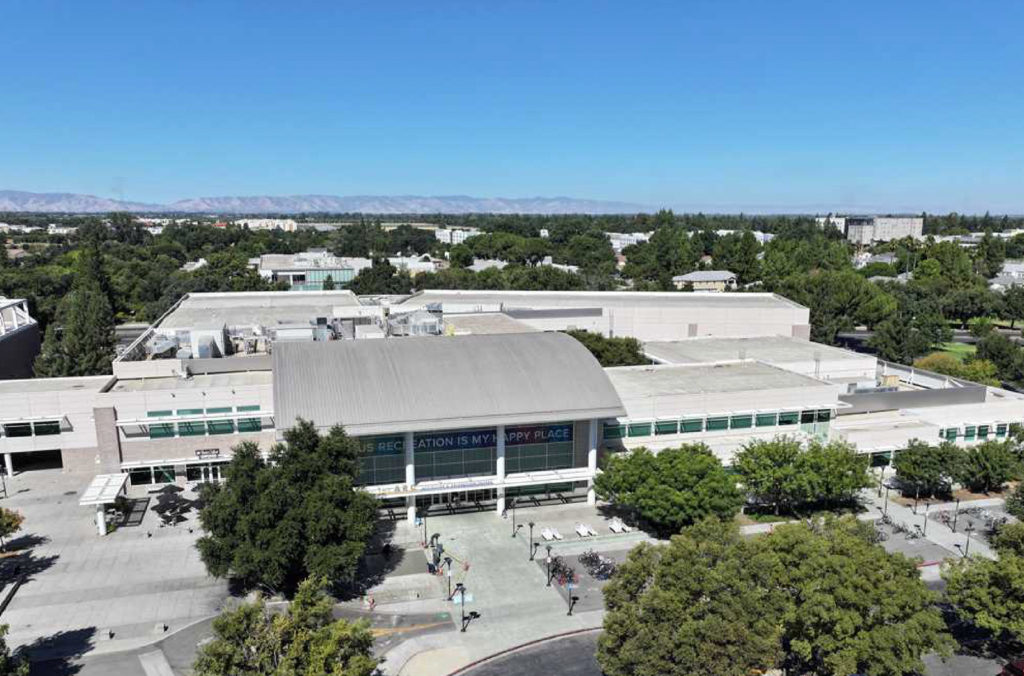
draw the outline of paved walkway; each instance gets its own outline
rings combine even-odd
[[[876,490],[866,490],[864,496],[876,514],[887,514],[893,521],[910,527],[919,526],[924,533],[924,538],[948,551],[951,556],[963,556],[967,543],[965,534],[958,532],[954,533],[949,527],[927,516],[942,511],[953,511],[956,507],[956,503],[938,503],[926,508],[924,503],[919,504],[916,514],[912,507],[904,506],[893,500],[889,500],[886,508],[885,503],[885,496],[879,498]],[[997,554],[979,537],[972,537],[969,547],[970,554],[995,559]],[[976,507],[989,507],[1003,504],[1002,499],[986,499],[960,504],[961,511],[967,506]]]

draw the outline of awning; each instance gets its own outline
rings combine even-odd
[[[96,475],[83,494],[79,501],[80,506],[111,504],[124,489],[128,480],[128,474],[119,473],[117,474]]]
[[[563,469],[509,474],[502,480],[495,475],[423,481],[411,486],[406,483],[366,486],[363,489],[379,498],[393,498],[454,492],[521,486],[531,486],[582,481],[592,479],[594,474],[587,466]]]

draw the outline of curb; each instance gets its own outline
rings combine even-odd
[[[509,654],[540,644],[568,637],[602,630],[604,626],[599,626],[569,631],[556,634],[524,643],[498,652],[488,656],[469,663],[449,673],[447,676],[456,676],[476,667]]]

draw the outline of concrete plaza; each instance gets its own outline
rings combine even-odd
[[[151,508],[157,501],[143,489],[133,489],[133,495],[151,498],[144,513],[139,508],[137,523],[100,537],[95,531],[93,508],[78,506],[79,496],[89,479],[62,474],[58,469],[23,473],[7,480],[9,497],[1,504],[25,514],[24,527],[11,544],[23,553],[4,561],[9,580],[19,566],[26,579],[1,617],[0,621],[10,625],[9,643],[14,646],[38,642],[34,655],[42,656],[61,653],[110,652],[150,643],[169,633],[217,613],[229,594],[226,583],[208,576],[193,544],[199,536],[194,509],[177,527],[162,527],[160,518]]]

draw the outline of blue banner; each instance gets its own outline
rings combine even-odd
[[[417,451],[477,449],[482,448],[495,448],[497,444],[496,429],[461,430],[416,434],[415,439],[415,447]],[[573,426],[570,422],[561,424],[508,427],[505,431],[506,446],[515,446],[532,444],[573,442]],[[363,440],[364,448],[367,453],[375,455],[390,455],[404,453],[404,438],[400,435],[367,438]]]

